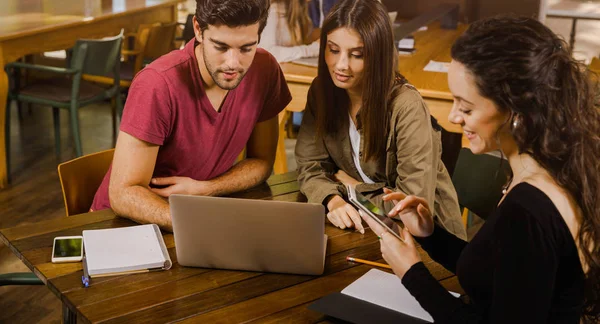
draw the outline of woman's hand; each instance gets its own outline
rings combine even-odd
[[[364,228],[362,225],[361,217],[359,215],[356,209],[351,205],[346,202],[342,197],[335,195],[330,200],[327,204],[327,207],[329,211],[327,215],[328,220],[335,226],[342,229],[349,228],[354,228],[364,234]]]
[[[379,238],[381,244],[380,248],[384,259],[392,268],[395,274],[401,279],[408,270],[415,264],[421,261],[421,259],[412,236],[406,227],[399,233],[403,240],[403,242],[390,233],[385,228],[361,211],[358,211],[360,215]]]
[[[338,170],[336,174],[334,176],[335,180],[342,183],[347,186],[349,185],[353,187],[357,185],[363,183],[359,181],[350,176],[345,172],[342,170]]]
[[[396,205],[387,215],[391,217],[398,215],[402,221],[405,227],[409,230],[412,235],[419,237],[429,237],[433,232],[434,226],[433,217],[427,202],[425,199],[413,195],[408,196],[401,192],[394,192],[384,187],[384,192],[383,201],[391,201]]]

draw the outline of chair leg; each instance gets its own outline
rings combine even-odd
[[[10,144],[11,141],[10,136],[10,132],[11,116],[10,112],[11,108],[11,100],[7,99],[6,105],[5,120],[5,135],[6,165],[7,179],[9,184],[11,182],[10,161],[10,151],[11,153]]]
[[[19,123],[23,121],[23,112],[24,106],[23,108],[23,103],[19,101],[17,101],[17,109]]]
[[[82,152],[82,148],[81,144],[79,124],[78,113],[78,108],[76,103],[72,103],[70,109],[70,115],[71,127],[74,139],[77,157],[83,156]]]
[[[57,157],[60,157],[61,149],[60,128],[60,112],[59,108],[55,107],[52,107],[53,115],[54,130],[55,146],[55,152]]]
[[[287,159],[284,140],[285,136],[284,131],[285,133],[285,123],[291,113],[285,110],[279,113],[279,125],[278,140],[276,152],[276,157],[274,163],[273,170],[274,174],[282,174],[288,172]]]

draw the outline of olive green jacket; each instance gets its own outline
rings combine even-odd
[[[362,183],[356,186],[356,190],[364,194],[383,210],[389,211],[393,206],[389,203],[383,203],[381,197],[383,193],[382,188],[386,186],[397,191],[425,198],[433,209],[436,222],[458,237],[466,240],[466,232],[461,220],[461,216],[456,193],[447,170],[441,160],[441,131],[434,129],[428,108],[417,90],[409,84],[401,85],[397,97],[394,99],[386,145],[386,155],[377,161],[364,161],[362,155],[365,140],[360,129],[361,139],[360,157],[362,170],[375,184]],[[301,192],[307,196],[309,202],[323,203],[329,195],[347,196],[344,185],[335,180],[333,176],[338,170],[342,170],[352,177],[362,182],[352,157],[352,150],[349,134],[349,116],[340,116],[345,122],[337,134],[328,134],[323,138],[317,138],[316,125],[314,114],[316,107],[316,97],[313,84],[308,94],[307,104],[298,136],[295,153],[299,174],[298,178]]]

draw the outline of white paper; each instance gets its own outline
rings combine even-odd
[[[397,276],[377,269],[371,269],[371,270],[344,289],[342,293],[355,298],[399,312],[433,323],[433,319],[429,313],[423,309],[417,301],[408,291]],[[459,297],[459,294],[451,292],[455,297]]]
[[[424,71],[433,72],[438,72],[447,73],[450,63],[448,62],[442,62],[430,60],[428,64],[424,67]]]
[[[163,267],[165,260],[154,227],[152,224],[120,228],[97,230],[89,230],[83,231],[84,245],[89,274],[96,274],[145,269],[153,267]]]

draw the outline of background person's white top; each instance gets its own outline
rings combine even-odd
[[[319,53],[319,42],[316,41],[309,45],[303,45],[293,46],[287,23],[285,9],[285,5],[280,3],[271,3],[270,10],[266,26],[261,35],[259,47],[263,48],[272,54],[276,58],[278,62],[288,62],[296,59],[308,57],[316,57]]]
[[[361,142],[360,134],[357,129],[350,115],[348,115],[349,119],[349,135],[351,143],[352,149],[353,160],[360,175],[364,183],[372,184],[376,183],[368,177],[363,171],[360,165],[360,140]]]

